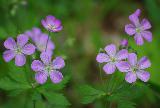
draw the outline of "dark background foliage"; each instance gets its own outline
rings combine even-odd
[[[63,98],[62,92],[71,104],[70,108],[104,108],[101,102],[97,101],[91,104],[85,105],[81,103],[80,95],[77,89],[84,84],[88,84],[92,85],[96,88],[101,86],[99,72],[98,64],[95,59],[99,49],[110,43],[114,43],[118,46],[121,39],[130,37],[124,32],[125,24],[129,23],[128,16],[132,13],[139,7],[142,11],[142,17],[145,17],[149,19],[152,25],[153,41],[152,43],[146,43],[142,46],[136,46],[133,38],[128,42],[133,48],[137,50],[139,58],[145,55],[148,56],[152,63],[152,67],[147,70],[151,73],[151,78],[148,84],[149,89],[145,89],[138,93],[139,97],[133,100],[137,104],[136,108],[160,108],[160,73],[159,75],[160,68],[159,66],[160,62],[159,58],[160,54],[160,49],[159,51],[160,43],[160,5],[160,0],[0,0],[0,72],[0,108],[32,108],[32,102],[29,97],[36,98],[35,101],[38,97],[45,98],[52,100],[57,99],[58,101],[50,102],[56,105],[55,106],[61,104],[59,100],[64,103],[68,105],[68,101]],[[29,30],[33,27],[40,27],[43,31],[47,33],[43,27],[42,27],[40,22],[42,18],[50,14],[55,16],[59,19],[61,19],[64,29],[59,33],[52,33],[51,35],[56,47],[54,55],[60,55],[64,57],[66,62],[66,67],[62,70],[64,75],[66,76],[64,80],[59,86],[49,83],[43,86],[44,88],[48,86],[56,91],[60,91],[59,95],[51,91],[44,91],[41,88],[40,91],[44,96],[39,96],[39,94],[33,93],[36,90],[29,90],[31,89],[25,77],[24,68],[17,68],[13,62],[5,63],[2,58],[2,54],[5,49],[3,45],[4,40],[8,37],[11,36],[15,38],[18,34],[23,33],[27,30]],[[51,106],[46,102],[42,102],[40,98],[39,101],[35,102],[37,108],[48,108]],[[31,81],[35,80],[33,78],[34,72],[29,69],[29,65],[25,65],[26,69],[31,76]],[[16,88],[29,89],[27,92],[22,90],[22,92]],[[107,75],[103,74],[103,79],[108,79]],[[116,107],[113,102],[112,108]],[[51,92],[51,96],[46,93]],[[64,86],[66,87],[62,90]],[[134,91],[130,92],[133,93]]]

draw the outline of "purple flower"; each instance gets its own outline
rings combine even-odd
[[[17,38],[17,44],[15,41],[12,37],[9,37],[4,43],[5,48],[9,49],[7,50],[3,53],[3,57],[6,62],[8,62],[12,60],[14,57],[15,59],[15,64],[18,66],[22,66],[26,63],[26,59],[25,55],[30,55],[34,53],[35,51],[35,46],[32,44],[27,44],[28,40],[28,37],[26,35],[22,34],[20,34]]]
[[[113,44],[109,44],[111,45],[107,45],[105,48],[106,53],[99,53],[96,58],[97,62],[102,63],[108,63],[104,65],[103,69],[106,73],[107,74],[111,74],[115,72],[116,68],[116,67],[120,66],[118,65],[119,63],[120,62],[128,57],[128,51],[125,49],[121,49],[123,50],[118,51],[118,53],[116,53],[116,46]]]
[[[147,57],[143,56],[145,57],[142,57],[138,62],[137,59],[137,55],[134,53],[130,53],[128,56],[128,62],[124,61],[121,62],[117,65],[119,65],[118,67],[121,72],[127,72],[125,78],[126,81],[130,83],[131,83],[135,82],[137,78],[138,78],[143,81],[146,82],[148,81],[150,77],[150,73],[144,70],[145,69],[151,66],[151,64]]]
[[[120,44],[121,44],[122,47],[127,47],[128,45],[128,40],[124,39],[123,39]]]
[[[47,17],[41,21],[41,22],[44,27],[45,28],[51,32],[57,32],[61,31],[63,27],[62,28],[61,21],[57,19],[53,16],[51,15],[47,15],[49,16],[45,16]]]
[[[137,9],[134,13],[129,16],[129,20],[130,20],[132,24],[127,24],[125,27],[125,31],[127,34],[131,36],[132,35],[134,35],[134,39],[135,39],[137,45],[143,45],[144,41],[143,38],[149,42],[153,41],[152,40],[152,33],[149,31],[147,30],[151,28],[151,26],[150,22],[146,19],[144,18],[140,23],[139,21],[139,17],[141,12],[140,9]]]
[[[47,44],[48,36],[47,34],[42,33],[40,29],[38,28],[33,28],[32,30],[25,32],[26,35],[30,37],[35,44],[38,50],[41,52],[45,51],[45,48],[47,52],[51,52],[52,53],[55,48],[55,46],[51,39],[49,39],[48,44]],[[46,43],[47,45],[47,49],[46,48]]]
[[[63,76],[61,72],[59,71],[57,71],[65,66],[65,62],[64,62],[63,58],[59,57],[56,57],[52,62],[51,59],[51,54],[46,52],[42,52],[44,53],[41,53],[40,57],[42,61],[42,62],[38,60],[34,60],[31,65],[32,71],[33,69],[36,73],[35,77],[36,81],[40,84],[44,84],[47,80],[48,77],[50,77],[51,81],[54,83],[59,83],[63,78]]]

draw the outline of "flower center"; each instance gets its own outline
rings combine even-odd
[[[110,58],[113,63],[115,63],[117,61],[116,58],[112,57]]]
[[[132,72],[135,73],[136,73],[138,69],[137,66],[133,66],[132,68]]]
[[[48,24],[48,28],[51,29],[56,29],[56,27],[54,25]]]
[[[137,27],[136,30],[137,33],[140,33],[141,31],[140,27]]]
[[[48,64],[50,65],[46,65],[44,69],[45,71],[49,73],[53,71],[54,70],[52,65]]]
[[[15,49],[15,53],[18,54],[22,54],[22,48],[19,46],[18,45]]]

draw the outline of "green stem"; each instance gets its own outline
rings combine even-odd
[[[50,31],[48,34],[46,46],[45,51],[46,52],[48,44],[50,33]]]

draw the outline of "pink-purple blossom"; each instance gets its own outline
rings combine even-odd
[[[50,39],[48,40],[48,37],[48,35],[44,33],[43,34],[39,28],[35,28],[35,26],[33,29],[25,32],[25,34],[31,38],[35,45],[38,51],[39,49],[40,52],[44,52],[44,51],[52,53],[55,48],[55,46],[52,40]],[[47,39],[48,41],[48,44],[47,43]],[[46,43],[47,45],[46,47]]]
[[[125,80],[130,83],[134,83],[137,79],[138,78],[143,81],[146,82],[148,81],[150,77],[150,73],[144,70],[147,68],[151,66],[151,64],[148,58],[144,56],[145,57],[142,57],[138,62],[137,59],[137,55],[134,53],[130,53],[128,56],[128,61],[122,61],[117,65],[119,65],[118,67],[121,72],[126,72]]]
[[[4,45],[7,50],[3,53],[3,57],[6,62],[8,62],[12,60],[14,57],[15,59],[15,64],[18,66],[22,66],[26,63],[26,59],[25,55],[30,55],[34,53],[35,51],[35,47],[34,45],[29,43],[28,45],[27,41],[28,43],[28,37],[26,35],[22,34],[20,34],[19,36],[18,34],[17,40],[17,44],[15,41],[12,37],[9,37],[4,43]]]
[[[41,60],[42,61],[38,60],[34,60],[31,65],[32,70],[34,70],[36,72],[35,77],[35,78],[37,82],[37,83],[42,84],[44,84],[47,80],[48,77],[50,77],[50,78],[53,83],[57,83],[61,82],[62,78],[63,80],[63,76],[62,73],[58,70],[61,69],[65,66],[65,63],[62,57],[56,57],[52,62],[52,55],[50,53],[44,52],[43,53],[42,52],[40,56]]]
[[[141,23],[139,20],[139,18],[141,11],[140,9],[137,9],[134,13],[129,16],[129,20],[131,21],[131,24],[127,24],[125,27],[125,32],[129,35],[131,36],[134,35],[134,39],[135,39],[137,45],[143,45],[144,41],[144,39],[149,42],[153,41],[152,40],[152,33],[148,30],[151,28],[151,24],[150,23],[146,18],[142,19]]]
[[[128,40],[127,39],[123,39],[122,41],[121,39],[120,45],[123,47],[127,47],[128,45]]]
[[[61,25],[61,21],[60,20],[55,18],[55,17],[51,15],[47,15],[49,16],[45,16],[47,17],[41,21],[42,24],[44,28],[46,28],[48,31],[53,32],[58,32],[62,30],[63,26]]]
[[[109,44],[111,45],[107,45],[104,50],[105,50],[105,53],[99,53],[96,58],[97,62],[102,63],[108,63],[103,66],[103,70],[104,70],[106,74],[111,74],[115,72],[116,68],[116,67],[120,66],[118,64],[122,61],[126,59],[127,59],[128,55],[128,51],[125,49],[123,49],[117,52],[116,50],[117,50],[115,45],[113,44]]]

